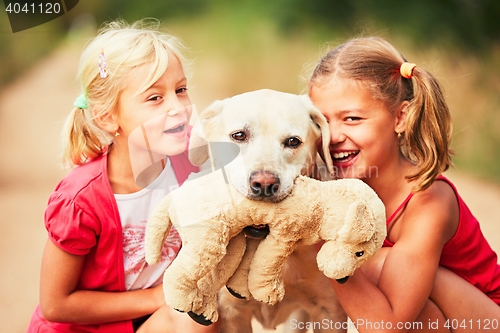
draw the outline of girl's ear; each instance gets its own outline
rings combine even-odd
[[[395,132],[398,133],[404,133],[406,129],[406,125],[407,113],[409,105],[409,101],[404,101],[396,111],[395,126]]]
[[[101,129],[113,135],[117,132],[119,126],[116,120],[116,117],[109,114],[104,114],[99,111],[100,110],[93,109],[92,112],[96,125]]]

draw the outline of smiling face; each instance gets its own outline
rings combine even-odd
[[[328,121],[331,134],[330,143],[330,151],[338,178],[356,178],[365,180],[369,183],[370,178],[378,177],[379,173],[389,165],[399,160],[400,153],[396,134],[399,125],[397,117],[391,114],[385,105],[380,101],[373,98],[369,91],[361,84],[351,80],[332,80],[332,81],[310,87],[310,96],[315,106],[319,108]]]
[[[115,120],[120,135],[115,140],[128,140],[128,144],[149,149],[152,153],[162,155],[176,155],[182,152],[186,147],[188,125],[192,113],[190,100],[187,91],[187,81],[181,63],[173,54],[169,54],[169,63],[165,72],[153,85],[141,92],[141,88],[153,69],[153,64],[147,64],[133,69],[126,79],[128,84],[119,97],[118,108],[118,114]]]

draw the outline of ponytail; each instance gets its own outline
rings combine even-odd
[[[451,140],[452,128],[451,116],[440,85],[436,79],[428,72],[417,67],[413,71],[412,81],[413,89],[413,97],[410,101],[407,111],[405,132],[402,141],[402,152],[408,159],[416,163],[418,170],[419,171],[406,177],[410,181],[415,181],[416,185],[414,187],[414,191],[424,190],[429,187],[439,174],[447,170],[451,164],[451,153],[449,145]]]
[[[63,144],[62,151],[64,165],[74,166],[83,164],[92,159],[100,156],[106,151],[110,141],[110,136],[105,131],[101,130],[87,114],[88,110],[75,107],[68,116],[65,122],[62,133],[62,140]]]

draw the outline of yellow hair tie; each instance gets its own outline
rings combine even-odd
[[[405,62],[401,64],[400,69],[400,75],[407,79],[411,79],[413,74],[413,71],[416,66],[416,64],[407,62]]]

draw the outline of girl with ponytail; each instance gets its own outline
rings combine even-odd
[[[451,166],[450,140],[452,131],[451,116],[439,83],[430,73],[405,59],[391,44],[381,38],[371,37],[350,40],[325,54],[315,68],[309,83],[309,96],[328,120],[331,132],[330,150],[338,178],[360,178],[375,190],[386,206],[388,234],[383,247],[374,258],[361,267],[345,284],[332,283],[342,305],[360,332],[480,332],[500,329],[500,267],[496,253],[489,246],[480,229],[479,224],[458,194],[454,185],[441,174]]]
[[[160,264],[149,266],[145,263],[144,237],[147,220],[151,211],[170,190],[181,185],[191,172],[199,171],[188,161],[187,146],[190,130],[189,124],[192,108],[188,93],[185,71],[189,69],[182,43],[175,37],[161,32],[156,21],[140,21],[130,25],[118,20],[105,25],[83,51],[78,76],[83,93],[77,98],[63,130],[63,160],[75,168],[57,185],[49,200],[45,215],[45,225],[48,235],[42,261],[40,285],[40,302],[31,319],[28,332],[217,332],[220,325],[200,326],[187,315],[166,306],[161,283],[163,273],[176,256],[181,246],[181,240],[177,231],[173,228],[165,241]]]

